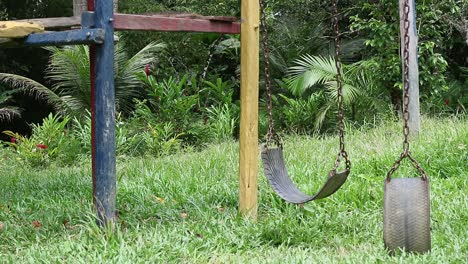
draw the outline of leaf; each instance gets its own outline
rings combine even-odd
[[[37,229],[41,228],[42,225],[40,221],[35,220],[35,221],[32,222],[33,227]]]
[[[312,56],[306,53],[294,62],[296,65],[289,68],[287,80],[288,88],[294,95],[300,95],[307,89],[315,85],[319,84],[323,84],[334,79],[337,72],[333,58],[327,58],[320,56]]]
[[[154,196],[155,200],[160,203],[163,204],[165,203],[165,199],[157,196]]]

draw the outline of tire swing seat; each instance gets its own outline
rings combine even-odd
[[[285,165],[282,147],[274,148],[265,149],[261,154],[265,173],[270,185],[275,192],[279,196],[285,201],[296,204],[300,204],[312,201],[312,200],[325,198],[336,192],[346,181],[351,170],[347,169],[339,172],[335,170],[330,171],[324,184],[318,192],[311,196],[304,193],[298,189],[289,176]]]
[[[404,75],[403,104],[403,150],[399,157],[388,172],[384,184],[383,219],[383,232],[384,244],[389,253],[393,254],[398,250],[403,250],[408,252],[423,253],[430,251],[431,247],[430,220],[430,200],[429,179],[426,173],[410,152],[409,147],[409,131],[408,121],[410,117],[409,107],[409,103],[412,98],[409,95],[409,49],[410,37],[409,30],[410,26],[409,19],[410,5],[409,0],[405,0],[403,6],[403,32],[401,34],[403,37],[403,71]],[[393,173],[398,169],[403,159],[409,159],[414,168],[419,172],[420,177],[404,178],[392,178]]]
[[[269,59],[268,36],[266,26],[266,20],[264,10],[265,5],[264,0],[260,0],[262,40],[262,45],[264,57],[265,85],[267,93],[268,121],[268,131],[266,137],[266,141],[261,155],[263,163],[264,173],[267,178],[270,185],[277,195],[287,202],[298,204],[309,202],[313,200],[325,198],[331,195],[343,186],[349,176],[351,164],[345,149],[344,130],[344,121],[343,98],[341,69],[338,18],[337,2],[333,0],[333,21],[335,36],[335,63],[337,74],[336,73],[338,117],[337,115],[340,141],[340,148],[333,169],[329,172],[328,177],[324,184],[318,192],[311,196],[304,193],[296,186],[289,176],[286,167],[283,155],[283,150],[281,141],[274,128],[272,109],[272,94]],[[339,166],[343,157],[346,167],[343,171],[337,172]],[[270,148],[271,140],[275,141],[276,147]]]

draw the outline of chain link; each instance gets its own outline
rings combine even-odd
[[[351,164],[347,153],[345,149],[344,126],[344,116],[343,103],[342,80],[342,73],[341,58],[340,54],[341,50],[340,42],[339,19],[339,14],[337,4],[337,0],[332,1],[332,10],[334,35],[335,51],[335,64],[337,72],[336,78],[337,86],[338,115],[337,118],[338,119],[339,137],[340,150],[337,156],[335,163],[334,170],[338,168],[341,162],[341,158],[345,158],[346,168],[348,170],[350,170]]]
[[[267,96],[268,125],[268,132],[267,130],[265,149],[270,145],[272,139],[274,140],[278,147],[282,146],[281,140],[274,128],[274,122],[272,110],[272,90],[271,75],[269,57],[270,59],[270,50],[268,44],[268,35],[265,10],[265,4],[264,0],[260,0],[260,20],[262,35],[262,45],[264,60],[265,67],[264,68],[265,81],[265,85]]]
[[[333,21],[335,36],[335,60],[337,72],[337,76],[338,108],[338,120],[339,134],[340,150],[337,156],[333,170],[335,170],[339,167],[342,157],[345,161],[347,170],[350,170],[351,164],[347,153],[345,149],[344,128],[343,94],[342,93],[342,75],[340,55],[339,28],[339,24],[337,4],[336,0],[333,0]],[[267,95],[267,106],[269,126],[267,131],[265,148],[267,149],[273,139],[279,147],[283,146],[280,139],[274,128],[274,123],[272,111],[272,90],[269,57],[268,34],[266,26],[265,4],[264,0],[260,0],[260,17],[262,36],[262,45],[265,65],[264,69],[265,79],[265,84]]]
[[[409,46],[410,42],[409,29],[410,25],[409,18],[410,7],[409,4],[409,0],[405,0],[403,8],[403,23],[404,35],[403,39],[404,49],[403,54],[404,74],[403,109],[403,133],[404,137],[403,144],[403,151],[400,156],[395,162],[387,174],[387,181],[390,181],[392,175],[398,168],[401,164],[401,162],[404,158],[408,158],[421,175],[422,178],[426,180],[427,179],[427,175],[420,165],[412,156],[409,150],[409,127],[408,123],[409,119],[409,99],[410,101],[409,92]]]
[[[223,40],[224,36],[222,35],[220,35],[209,47],[208,55],[208,59],[207,60],[201,76],[201,80],[204,81],[208,72],[209,67],[216,50],[216,46]]]

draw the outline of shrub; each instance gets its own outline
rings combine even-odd
[[[81,152],[79,142],[72,133],[68,133],[66,128],[70,118],[67,116],[60,118],[56,115],[50,114],[44,119],[42,125],[34,124],[32,126],[32,134],[30,138],[27,138],[11,131],[4,131],[5,134],[11,137],[11,142],[8,143],[15,151],[19,159],[27,162],[33,166],[41,166],[48,165],[50,161],[55,160],[62,164],[68,164],[73,163],[79,153]]]

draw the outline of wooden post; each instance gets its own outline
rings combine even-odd
[[[259,0],[243,0],[241,4],[241,105],[240,128],[240,158],[239,179],[240,177],[239,192],[239,210],[242,215],[255,219],[257,218],[258,172],[258,122],[259,70]]]
[[[95,15],[95,26],[105,30],[105,38],[103,44],[93,46],[91,64],[94,68],[92,95],[92,137],[93,149],[92,153],[93,185],[93,196],[99,224],[106,225],[115,221],[116,203],[116,154],[115,131],[115,102],[114,79],[114,55],[113,0],[97,0],[92,6],[92,0],[89,0],[89,7],[94,7]]]
[[[415,0],[399,0],[400,20],[401,49],[401,53],[403,58],[404,50],[404,10],[403,10],[405,1],[409,1],[409,32],[408,32],[410,40],[409,45],[409,104],[408,108],[409,112],[409,120],[408,124],[410,132],[410,135],[418,135],[420,131],[420,113],[419,90],[419,82],[418,59],[418,49],[417,51],[418,39],[416,25],[416,21]],[[404,63],[402,68],[404,73]]]
[[[73,16],[76,17],[80,17],[83,12],[87,10],[87,0],[73,0]]]

